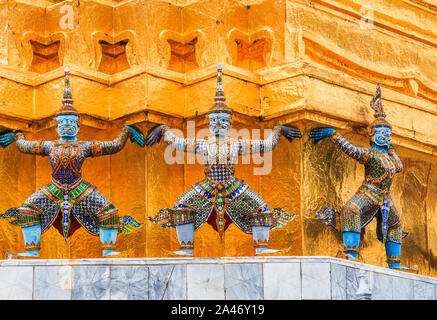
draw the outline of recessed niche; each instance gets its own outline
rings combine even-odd
[[[109,74],[113,74],[130,68],[130,66],[126,54],[126,46],[129,42],[129,39],[125,39],[112,44],[104,40],[100,40],[99,44],[101,48],[101,57],[98,69],[98,71]]]
[[[184,43],[176,41],[171,39],[167,39],[167,41],[170,46],[170,60],[168,64],[167,68],[171,70],[183,73],[188,71],[199,67],[196,58],[196,45],[198,41],[197,36],[190,41]]]
[[[44,44],[34,40],[28,40],[32,48],[32,58],[29,70],[42,74],[50,71],[60,67],[59,51],[60,45],[60,41],[56,41],[49,44]]]
[[[250,32],[245,32],[236,28],[232,29],[228,32],[227,38],[230,54],[227,61],[231,64],[247,70],[254,71],[271,66],[273,57],[272,50],[275,46],[275,41],[273,29],[266,27]]]
[[[253,71],[266,67],[265,55],[266,45],[266,39],[257,39],[251,42],[247,42],[242,39],[234,39],[237,46],[237,55],[235,65],[239,66],[239,67]]]

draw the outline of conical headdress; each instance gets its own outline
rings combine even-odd
[[[232,111],[225,103],[226,99],[224,93],[222,83],[222,66],[218,65],[217,69],[218,75],[217,80],[216,93],[214,99],[215,102],[213,106],[208,112],[208,114],[215,113],[227,113],[231,115],[232,117]]]
[[[386,127],[391,128],[391,125],[385,120],[386,114],[383,109],[383,107],[381,99],[381,88],[379,82],[378,84],[375,97],[371,100],[370,105],[375,112],[374,114],[375,120],[368,126],[371,130],[376,127],[380,127],[382,126]]]
[[[72,105],[73,105],[74,100],[72,98],[69,74],[70,70],[67,66],[64,70],[65,72],[65,77],[64,92],[62,102],[63,105],[56,115],[76,115],[80,119],[80,115],[78,111],[74,109]]]

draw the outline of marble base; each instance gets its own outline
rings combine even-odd
[[[116,259],[112,258],[65,260],[41,260],[37,259],[15,260],[0,260],[0,299],[55,300],[188,300],[312,300],[351,300],[367,298],[378,300],[437,300],[437,278],[418,275],[331,257],[304,257],[258,256],[260,257],[177,258]]]

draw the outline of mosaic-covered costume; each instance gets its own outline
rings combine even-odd
[[[186,139],[177,137],[166,126],[163,139],[176,150],[201,154],[205,165],[205,179],[195,184],[177,200],[172,209],[167,208],[160,211],[153,221],[157,222],[165,219],[169,221],[162,226],[174,226],[194,222],[195,231],[207,221],[222,235],[231,222],[235,223],[238,228],[246,233],[251,233],[253,225],[273,228],[284,224],[294,216],[279,208],[271,210],[265,201],[258,195],[242,180],[235,177],[235,170],[234,166],[239,156],[253,153],[270,152],[277,144],[280,137],[280,129],[275,128],[270,136],[264,140],[252,140],[248,141],[229,138],[225,143],[217,143],[214,139],[208,140],[202,140]]]
[[[281,126],[276,126],[269,137],[264,140],[255,140],[233,139],[228,136],[232,111],[226,106],[221,77],[221,66],[219,66],[215,104],[208,114],[210,130],[213,134],[210,139],[188,139],[177,137],[168,126],[162,125],[157,127],[158,133],[153,130],[148,134],[148,139],[159,139],[162,135],[166,143],[176,150],[201,155],[205,168],[205,178],[194,185],[178,199],[173,207],[161,209],[156,216],[148,218],[155,223],[163,222],[160,226],[176,228],[181,250],[174,253],[184,255],[192,255],[194,244],[194,231],[201,227],[205,222],[209,223],[221,236],[232,222],[242,231],[253,235],[256,254],[272,253],[279,250],[268,249],[269,232],[276,227],[281,227],[294,218],[296,214],[289,214],[285,210],[278,208],[271,210],[267,203],[242,180],[235,177],[235,166],[239,156],[272,151],[278,143],[282,134],[290,140],[301,137],[300,131],[296,128]]]
[[[17,209],[18,213],[18,222],[20,226],[29,226],[37,224],[41,224],[42,233],[54,224],[66,239],[73,233],[78,225],[71,226],[73,215],[77,222],[93,235],[98,236],[99,228],[119,228],[118,209],[98,191],[96,187],[82,179],[81,168],[86,158],[114,154],[123,148],[130,134],[128,129],[124,128],[115,140],[106,142],[93,142],[77,141],[73,142],[51,141],[27,141],[20,132],[15,135],[16,146],[20,152],[49,157],[52,170],[52,182],[45,185],[24,201],[23,205]],[[56,221],[57,216],[60,221]]]
[[[401,218],[394,205],[390,195],[390,188],[394,175],[403,169],[402,162],[396,154],[391,148],[388,155],[372,149],[366,148],[360,148],[353,145],[342,136],[336,132],[329,139],[345,153],[365,166],[365,179],[357,192],[344,206],[340,213],[333,209],[328,207],[319,215],[327,224],[339,231],[344,231],[361,232],[377,215],[378,225],[377,230],[378,238],[381,242],[390,241],[400,243],[405,234],[402,230],[402,225]]]

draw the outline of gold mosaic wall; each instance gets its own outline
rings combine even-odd
[[[64,66],[69,65],[75,107],[84,115],[79,139],[112,140],[124,124],[134,124],[146,131],[158,122],[186,131],[187,120],[195,119],[199,128],[206,128],[205,113],[213,103],[217,64],[223,64],[224,88],[228,104],[235,112],[233,124],[236,129],[271,128],[276,124],[298,125],[305,137],[290,144],[283,137],[273,153],[273,168],[269,175],[253,176],[254,164],[238,164],[236,173],[265,198],[271,207],[280,207],[300,215],[285,227],[271,232],[271,248],[289,248],[284,255],[309,255],[332,256],[342,247],[341,238],[315,217],[315,212],[328,205],[338,208],[352,196],[362,181],[363,168],[325,141],[315,147],[308,139],[309,130],[317,125],[333,126],[357,145],[368,146],[365,128],[373,118],[369,104],[378,82],[382,85],[383,104],[393,127],[393,141],[406,169],[395,178],[392,192],[394,201],[404,220],[405,229],[409,234],[403,245],[403,264],[418,264],[421,274],[437,276],[437,133],[437,74],[434,69],[437,58],[437,8],[431,1],[343,0],[240,0],[84,0],[78,1],[0,0],[0,127],[22,129],[29,139],[57,139],[52,117],[61,105]],[[190,185],[202,178],[203,168],[200,164],[169,165],[164,162],[165,143],[144,149],[130,143],[119,154],[87,160],[83,168],[84,178],[96,185],[120,210],[142,222],[161,208],[171,206]],[[0,212],[19,205],[42,184],[51,180],[48,159],[18,153],[14,145],[0,151]],[[134,234],[118,236],[117,246],[129,257],[168,257],[178,246],[176,232],[148,223]],[[195,235],[195,256],[253,256],[252,238],[231,225],[222,238],[206,223]],[[41,258],[71,258],[100,257],[100,241],[80,228],[67,244],[54,228],[42,235]],[[376,239],[374,222],[368,228],[360,249],[365,263],[386,266],[384,248]],[[3,221],[0,225],[0,247],[13,251],[24,251],[21,230]]]

